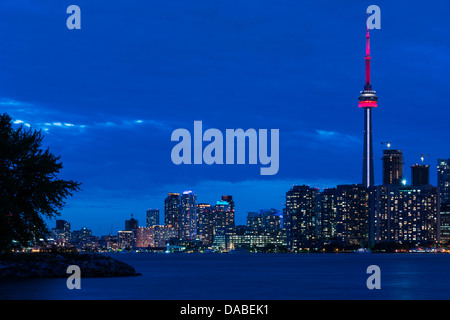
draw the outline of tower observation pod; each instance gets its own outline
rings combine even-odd
[[[360,92],[359,101],[359,108],[364,109],[364,142],[363,165],[363,185],[366,187],[370,187],[374,185],[373,149],[372,132],[372,109],[377,107],[378,98],[375,91],[372,90],[370,75],[370,63],[371,59],[370,50],[370,43],[369,28],[367,28],[366,39],[365,71],[365,81],[364,90]]]

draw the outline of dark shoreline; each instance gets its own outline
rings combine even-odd
[[[81,273],[81,277],[118,277],[137,276],[141,273],[136,273],[135,269],[131,266],[124,262],[111,257],[96,253],[14,253],[0,256],[0,279],[9,278],[68,278],[72,273],[67,273],[67,268],[71,265],[76,265],[80,267]]]

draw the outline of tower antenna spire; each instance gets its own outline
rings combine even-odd
[[[370,51],[370,39],[369,28],[367,25],[366,40],[366,46],[365,65],[365,85],[364,89],[368,91],[369,91],[372,89],[370,81],[370,62],[371,58]]]

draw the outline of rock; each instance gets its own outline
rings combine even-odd
[[[135,276],[140,274],[135,272],[133,267],[123,262],[110,257],[106,257],[100,254],[72,254],[65,257],[60,254],[56,255],[46,254],[18,254],[3,260],[0,266],[0,278],[13,277],[68,277],[66,270],[69,265],[77,265],[81,268],[81,277],[104,277],[127,276]]]

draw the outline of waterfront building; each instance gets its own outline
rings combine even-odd
[[[101,236],[98,242],[99,248],[99,250],[105,251],[109,251],[111,250],[113,251],[117,250],[117,243],[118,239],[117,235],[104,235],[102,236]]]
[[[428,185],[421,186],[377,186],[374,190],[373,206],[374,228],[374,238],[375,242],[387,241],[400,243],[405,241],[412,242],[431,242],[435,243],[439,242],[440,234],[440,214],[439,195],[438,188]]]
[[[369,193],[367,188],[362,185],[354,184],[356,185],[338,185],[336,188],[326,189],[321,193],[322,223],[322,236],[324,240],[334,240],[346,244],[367,245],[369,238],[369,216],[370,212],[369,201]]]
[[[402,150],[393,150],[387,149],[389,150],[383,150],[382,164],[383,166],[383,185],[395,185],[400,186],[404,177],[403,168],[404,163]]]
[[[160,214],[159,209],[148,209],[146,212],[146,226],[149,227],[157,225],[159,225],[160,218]]]
[[[308,246],[317,239],[316,226],[316,198],[319,191],[317,188],[313,188],[303,185],[301,186],[295,186],[286,193],[286,200],[283,218],[283,223],[286,230],[287,244],[289,250],[294,251]]]
[[[134,246],[134,233],[133,231],[129,231],[126,230],[122,231],[118,231],[118,235],[117,244],[118,249],[127,250],[129,250],[133,248]]]
[[[180,198],[180,238],[184,240],[192,240],[196,238],[197,232],[197,224],[196,220],[197,216],[197,197],[194,192],[189,190],[190,191],[184,191]]]
[[[164,217],[164,224],[167,226],[171,226],[177,231],[177,235],[179,238],[180,234],[180,194],[178,193],[168,193],[168,195],[165,199],[165,203],[164,210],[165,208]]]
[[[204,203],[199,203],[197,206],[197,235],[198,239],[202,241],[203,244],[209,246],[213,243],[214,222],[213,215],[213,210],[210,204]]]
[[[138,248],[146,248],[153,247],[154,245],[154,232],[153,227],[138,227],[135,231],[135,247]]]
[[[429,165],[422,165],[416,164],[412,166],[411,167],[412,185],[415,186],[428,185],[429,183]]]
[[[229,205],[229,209],[226,213],[225,220],[225,225],[228,227],[234,227],[235,225],[235,203],[231,195],[225,195],[221,197],[221,200],[227,202]]]
[[[226,234],[226,251],[233,250],[240,248],[251,249],[262,249],[268,246],[277,247],[286,247],[286,231],[281,228],[255,228],[247,226],[236,226],[236,227],[229,229]]]
[[[256,212],[248,212],[247,217],[247,226],[254,229],[263,228],[282,228],[282,216],[278,210],[271,208],[273,209],[263,209]]]
[[[133,218],[133,214],[131,214],[131,218],[129,220],[125,220],[125,231],[132,231],[138,228],[138,220],[137,220]]]
[[[226,238],[225,236],[227,231],[230,227],[227,224],[228,221],[227,218],[230,214],[231,209],[230,204],[226,201],[220,200],[222,201],[217,201],[213,208],[213,243],[217,246],[222,247],[224,250],[226,247]]]
[[[154,231],[154,246],[155,248],[159,248],[161,249],[166,247],[166,245],[170,240],[175,239],[178,237],[178,233],[176,229],[173,227],[169,226],[157,225],[159,226],[154,226],[152,227]]]
[[[444,244],[445,245],[450,245],[450,204],[446,203],[448,204],[442,204],[440,208],[440,243]]]
[[[57,246],[66,246],[70,243],[71,239],[71,224],[64,220],[56,220],[56,224],[55,228],[52,229],[51,235],[54,241]]]
[[[450,203],[450,159],[444,159],[440,158],[438,160],[437,173],[437,177],[438,185],[440,192],[440,200],[441,204],[446,204]]]

